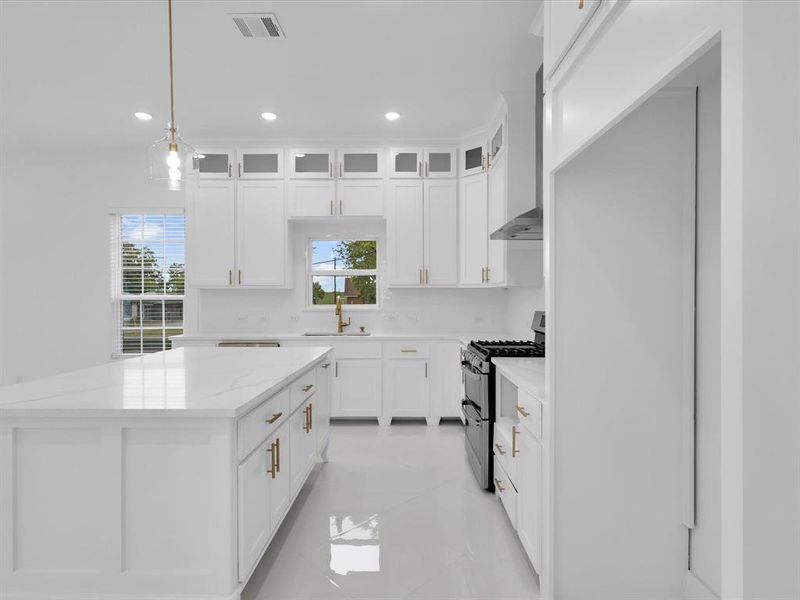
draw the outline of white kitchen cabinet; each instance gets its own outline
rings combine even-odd
[[[380,417],[382,413],[382,391],[381,387],[382,375],[381,361],[372,359],[337,359],[334,363],[334,375],[335,379],[332,412],[332,417]]]
[[[238,286],[280,287],[286,285],[287,229],[284,196],[284,183],[280,181],[239,181],[237,190],[236,207],[237,232],[236,237],[236,282]]]
[[[269,487],[269,502],[268,506],[270,519],[270,527],[273,532],[277,529],[283,517],[288,510],[294,495],[292,491],[292,484],[290,424],[285,422],[267,441],[271,461],[274,460],[274,468],[272,464],[265,474]]]
[[[388,359],[385,364],[384,375],[385,379],[384,396],[384,403],[385,407],[384,416],[389,418],[402,417],[430,417],[429,368],[429,361],[425,359]]]
[[[430,386],[431,412],[435,420],[442,418],[462,418],[461,409],[461,401],[464,396],[462,388],[462,375],[460,366],[461,354],[461,343],[450,341],[431,342],[429,372]]]
[[[486,281],[486,269],[488,261],[488,194],[486,173],[462,179],[460,183],[459,206],[460,238],[459,236],[460,280],[461,285],[484,285]]]
[[[322,454],[328,443],[330,434],[330,424],[331,408],[330,401],[332,390],[333,362],[330,358],[317,367],[316,380],[317,391],[316,392],[317,399],[327,399],[326,401],[313,402],[312,423],[312,428],[314,432],[315,440],[318,453]]]
[[[391,148],[389,152],[388,163],[388,172],[390,178],[421,178],[423,175],[423,148]]]
[[[424,178],[453,178],[457,175],[456,165],[457,161],[455,148],[447,147],[431,147],[429,148],[394,148],[390,149],[388,162],[390,178],[400,179],[407,178],[415,179]]]
[[[284,150],[279,148],[255,148],[253,149],[240,149],[237,153],[237,174],[240,179],[283,179],[284,175]]]
[[[518,488],[520,501],[518,505],[517,524],[517,532],[521,542],[535,570],[541,574],[542,512],[543,490],[542,445],[527,429],[522,428],[518,437],[520,444],[520,449],[518,471]]]
[[[486,170],[487,164],[487,149],[488,145],[484,136],[479,136],[461,146],[459,160],[461,167],[461,176],[467,176],[481,173]]]
[[[427,178],[453,178],[457,176],[456,161],[457,154],[455,148],[445,147],[435,147],[433,148],[424,148],[423,153],[424,176]]]
[[[272,467],[272,448],[270,440],[265,440],[247,459],[238,466],[237,480],[238,490],[238,532],[239,580],[244,581],[260,557],[270,537],[271,532],[270,509],[270,471]]]
[[[383,151],[378,148],[355,148],[353,149],[338,149],[337,154],[338,163],[336,171],[339,178],[350,179],[348,178],[363,179],[379,179],[383,177],[384,173],[384,160]]]
[[[316,450],[316,443],[312,428],[309,406],[313,401],[314,395],[292,414],[289,421],[290,430],[289,434],[291,446],[290,466],[291,478],[291,496],[296,495],[306,478],[314,462]]]
[[[334,150],[329,148],[293,148],[288,151],[287,158],[289,177],[296,179],[333,179],[334,175]]]
[[[233,167],[235,160],[235,151],[232,149],[203,149],[196,152],[199,177],[201,180],[212,179],[230,179],[234,177]]]
[[[334,207],[334,213],[339,216],[380,217],[384,215],[384,181],[372,179],[363,180],[357,179],[339,179],[337,183],[338,201]]]
[[[424,190],[422,181],[403,180],[391,182],[389,186],[390,190],[387,219],[388,249],[387,254],[389,271],[388,280],[390,285],[402,285],[415,286],[423,284],[424,252]]]
[[[549,65],[548,72],[544,74],[548,79],[555,72],[601,3],[601,0],[568,1],[550,2],[545,3],[545,29],[548,33],[545,37],[545,64]]]
[[[389,275],[389,284],[397,286],[456,286],[458,281],[457,207],[456,184],[455,180],[441,180],[419,181],[408,180],[391,182],[387,220]]]
[[[424,233],[423,237],[424,249],[424,283],[428,286],[455,286],[458,282],[458,216],[457,185],[455,180],[432,180],[424,182]]]
[[[487,234],[488,253],[487,258],[486,283],[490,285],[504,285],[506,281],[506,262],[507,242],[503,240],[490,240],[488,236],[507,222],[506,201],[506,190],[507,180],[506,157],[504,153],[497,158],[488,174],[488,199]]]
[[[189,259],[187,263],[187,277],[189,285],[207,287],[227,287],[233,285],[233,275],[235,260],[235,185],[233,181],[205,181],[201,180],[195,193],[190,196],[187,214],[187,244],[189,251]]]
[[[335,181],[303,180],[293,180],[288,183],[288,201],[290,217],[325,217],[334,216],[337,210]]]

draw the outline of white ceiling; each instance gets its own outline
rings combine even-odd
[[[541,52],[537,39],[527,33],[541,0],[383,0],[246,2],[214,0],[174,0],[176,118],[183,137],[191,142],[237,140],[378,138],[382,139],[455,138],[485,122],[501,90],[530,89]],[[90,0],[34,1],[0,0],[0,75],[2,99],[0,133],[4,143],[59,146],[81,144],[124,145],[147,144],[158,136],[168,118],[166,0]],[[274,12],[286,33],[286,40],[244,39],[225,12]],[[154,120],[143,124],[132,117],[133,111],[152,112]],[[391,124],[382,117],[387,110],[399,111],[403,118]],[[276,112],[280,119],[269,124],[258,116],[264,111]]]

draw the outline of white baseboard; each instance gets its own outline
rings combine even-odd
[[[715,594],[699,579],[690,571],[687,571],[686,600],[719,600],[719,597]]]

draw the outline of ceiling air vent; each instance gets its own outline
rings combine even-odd
[[[250,13],[248,14],[230,14],[233,21],[242,36],[246,38],[264,38],[285,39],[283,31],[274,14],[270,13]]]

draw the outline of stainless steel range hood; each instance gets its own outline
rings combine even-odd
[[[543,240],[543,212],[541,207],[537,207],[520,215],[508,222],[490,235],[490,239],[495,240]]]
[[[543,67],[541,65],[536,74],[535,110],[535,207],[511,220],[490,235],[491,240],[543,240],[542,178],[543,174],[542,144],[543,139]]]

